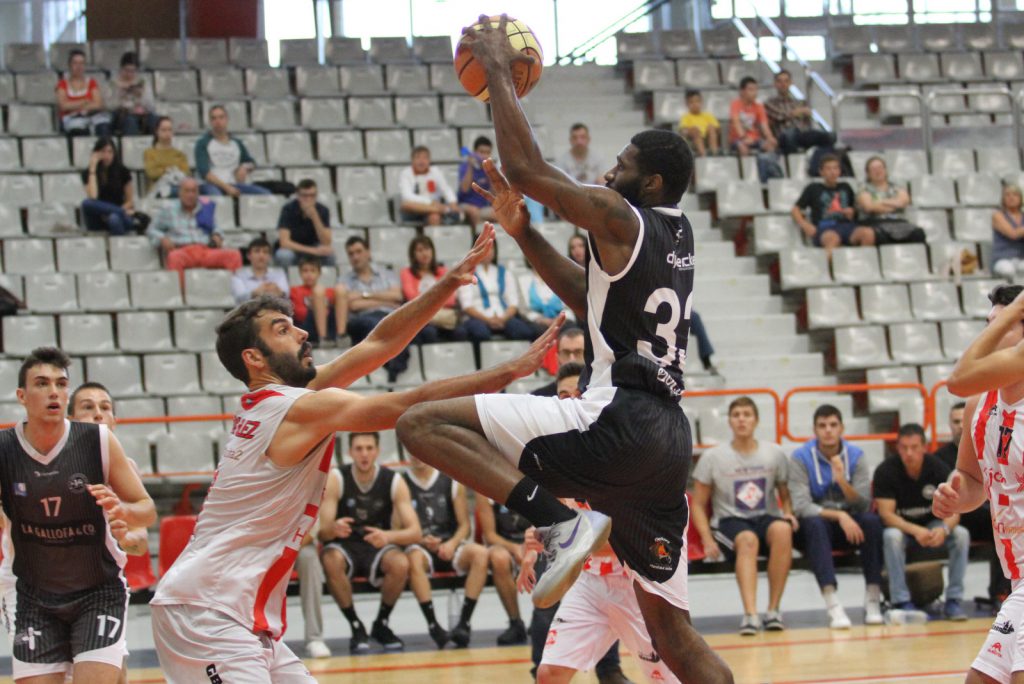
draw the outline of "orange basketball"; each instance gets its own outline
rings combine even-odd
[[[508,38],[513,47],[534,58],[533,64],[517,63],[512,66],[512,76],[517,97],[524,97],[539,81],[543,68],[543,53],[540,45],[531,29],[521,21],[515,20],[509,17],[506,26]],[[484,68],[477,62],[463,36],[456,47],[454,65],[459,80],[468,93],[477,99],[485,102],[489,101],[489,95]],[[493,16],[488,19],[492,27],[499,28],[500,16]],[[473,26],[478,30],[484,27],[478,23]]]

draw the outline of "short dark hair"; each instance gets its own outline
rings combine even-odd
[[[380,433],[375,431],[371,431],[367,432],[352,432],[348,433],[348,441],[349,447],[351,447],[356,437],[363,436],[369,436],[374,439],[376,446],[380,446]]]
[[[685,91],[685,100],[689,100],[694,97],[702,96],[701,91],[696,89],[689,89]]]
[[[221,362],[231,375],[248,385],[250,379],[248,371],[242,358],[242,353],[245,349],[254,348],[269,356],[272,352],[259,335],[255,320],[263,311],[274,311],[291,317],[295,313],[289,299],[265,295],[244,302],[226,315],[216,329],[216,351]]]
[[[1016,284],[1001,284],[994,287],[987,296],[992,305],[1001,305],[1006,306],[1012,303],[1023,290],[1024,292],[1024,286]]]
[[[566,338],[574,337],[583,337],[585,334],[583,329],[577,325],[569,325],[562,328],[558,335],[556,345]]]
[[[32,350],[28,356],[24,359],[19,369],[18,378],[18,387],[22,389],[26,388],[28,372],[31,368],[40,365],[50,365],[61,369],[66,372],[71,364],[71,359],[64,351],[56,347],[39,347]]]
[[[257,236],[252,239],[247,246],[246,251],[248,252],[254,249],[261,248],[271,249],[271,244],[265,237],[261,236]]]
[[[574,132],[581,129],[586,130],[589,134],[589,129],[587,125],[581,122],[577,122],[572,124],[570,128],[570,132]]]
[[[843,424],[843,419],[841,411],[836,406],[829,404],[823,404],[818,407],[813,414],[812,423],[814,425],[822,418],[826,418],[834,416],[838,418],[839,422]]]
[[[557,372],[556,382],[559,382],[566,378],[581,375],[584,368],[582,364],[575,362],[569,362],[560,366]]]
[[[302,190],[315,189],[318,187],[314,179],[308,178],[303,178],[298,182],[297,186],[297,190]]]
[[[966,403],[965,401],[959,401],[955,403],[950,407],[950,411],[955,410],[965,409]]]
[[[745,76],[740,80],[739,85],[739,89],[741,90],[745,89],[748,85],[752,84],[757,85],[757,80],[750,76]]]
[[[904,437],[919,436],[924,441],[926,441],[926,434],[924,429],[919,423],[908,423],[900,426],[897,439]]]
[[[208,116],[218,109],[223,111],[227,115],[227,108],[223,105],[218,103],[210,107],[207,113]]]
[[[430,149],[426,146],[422,145],[417,145],[412,149],[411,156],[414,157],[421,153],[426,153],[429,157],[431,154]]]
[[[792,77],[792,76],[791,72],[787,69],[781,69],[777,72],[776,72],[774,77],[777,78],[784,75]]]
[[[304,266],[308,265],[312,265],[316,267],[318,271],[322,271],[322,265],[319,257],[310,255],[305,255],[298,259],[297,265],[300,269]]]
[[[886,162],[884,158],[878,155],[871,155],[865,162],[864,169],[866,174],[868,169],[871,164],[877,161],[882,163],[883,167],[887,170],[887,166]]]
[[[369,249],[369,245],[366,239],[362,237],[358,236],[351,236],[346,240],[345,244],[346,250],[350,247],[355,244],[361,244],[365,249]]]
[[[674,204],[680,201],[691,180],[694,163],[692,151],[684,139],[674,132],[666,130],[652,129],[635,134],[629,142],[637,148],[637,163],[640,173],[646,176],[661,175],[663,184],[663,200]]]
[[[115,411],[115,403],[111,393],[102,383],[90,381],[80,384],[71,394],[68,404],[67,410],[69,416],[73,415],[76,400],[80,392],[84,390],[95,389],[105,392],[110,398],[112,411]]]
[[[137,53],[133,51],[128,51],[123,53],[120,59],[119,66],[123,67],[131,65],[138,67],[139,63]]]
[[[820,170],[828,163],[835,163],[840,164],[840,160],[838,156],[834,154],[829,153],[823,155],[820,159],[818,168],[820,173]]]
[[[745,407],[752,409],[756,418],[759,420],[759,411],[757,406],[751,397],[743,395],[731,401],[728,407],[727,415],[731,415],[732,411],[736,408]]]
[[[79,48],[74,48],[69,50],[67,59],[69,66],[71,61],[75,56],[80,56],[84,59],[88,59],[87,58],[85,51]]]
[[[476,138],[473,142],[473,148],[474,150],[483,145],[485,145],[493,148],[493,144],[490,138],[486,136],[481,135]]]

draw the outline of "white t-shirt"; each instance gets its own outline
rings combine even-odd
[[[503,316],[507,308],[519,306],[519,295],[516,282],[507,269],[503,269],[505,282],[504,287],[504,307],[501,301],[502,297],[498,266],[491,264],[484,264],[477,268],[474,274],[479,284],[472,284],[461,287],[458,291],[458,298],[460,306],[464,311],[469,308],[474,308],[489,316]],[[486,291],[489,299],[486,305],[480,291],[481,284]]]
[[[231,184],[235,183],[235,170],[241,165],[241,151],[239,146],[235,141],[230,139],[226,142],[220,142],[215,138],[211,138],[207,145],[207,149],[210,159],[212,173],[223,182]]]
[[[778,444],[759,440],[755,453],[741,455],[728,443],[721,444],[707,450],[701,455],[693,472],[693,479],[712,488],[712,526],[717,526],[719,519],[728,517],[755,518],[763,515],[782,516],[776,497],[776,484],[786,484],[788,473],[788,463],[786,454]]]
[[[457,196],[442,173],[435,167],[431,167],[426,174],[415,174],[411,166],[400,171],[399,184],[402,201],[415,202],[427,204],[435,201],[447,203],[453,203],[457,201]]]

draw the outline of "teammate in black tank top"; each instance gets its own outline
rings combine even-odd
[[[687,518],[685,491],[693,443],[679,402],[692,299],[694,254],[692,232],[677,206],[692,177],[693,156],[685,140],[670,131],[650,130],[636,134],[617,156],[615,167],[605,174],[606,187],[583,185],[546,162],[515,93],[510,65],[525,58],[508,42],[504,15],[496,28],[483,16],[479,29],[467,28],[463,38],[486,73],[498,149],[506,179],[489,160],[484,164],[493,191],[477,190],[490,201],[503,228],[515,239],[538,274],[587,327],[589,341],[587,391],[581,399],[569,400],[503,395],[441,401],[414,407],[398,421],[399,438],[412,454],[528,518],[542,534],[550,567],[534,588],[534,603],[543,608],[560,599],[579,573],[587,556],[607,539],[633,575],[638,602],[663,661],[682,682],[729,684],[733,675],[690,624],[686,580],[685,533]],[[588,233],[592,256],[583,270],[531,228],[522,193],[530,196]],[[556,497],[585,498],[598,513],[569,511]]]
[[[118,682],[125,655],[125,614],[128,590],[121,570],[125,557],[111,534],[108,520],[120,520],[134,527],[144,527],[155,521],[155,508],[116,439],[102,426],[66,421],[69,358],[55,347],[34,350],[20,367],[18,399],[26,407],[27,421],[0,432],[0,498],[4,513],[4,574],[12,570],[16,594],[12,602],[4,598],[5,621],[13,623],[13,667],[15,680],[73,672],[76,678],[100,682]]]

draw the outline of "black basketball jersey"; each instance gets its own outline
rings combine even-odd
[[[353,532],[350,539],[362,539],[365,527],[369,526],[381,529],[390,529],[393,509],[392,492],[395,472],[385,467],[377,466],[377,474],[371,486],[365,491],[358,485],[354,477],[351,463],[341,467],[343,486],[342,495],[337,507],[337,518],[349,517],[353,518],[352,526]]]
[[[518,513],[494,501],[492,505],[494,514],[496,532],[501,537],[517,543],[523,543],[525,536],[525,532],[531,525],[530,521],[525,518]]]
[[[0,488],[3,510],[10,522],[10,536],[14,548],[13,569],[18,585],[51,594],[68,594],[97,587],[120,577],[124,556],[110,534],[105,514],[88,489],[88,485],[105,483],[104,460],[106,429],[96,424],[66,421],[65,443],[56,445],[53,457],[48,460],[34,450],[24,437],[23,424],[0,431]]]
[[[590,236],[590,255],[587,264],[587,295],[589,331],[585,351],[586,368],[580,383],[581,387],[619,387],[643,390],[659,397],[678,400],[683,392],[683,370],[690,323],[694,277],[694,249],[692,229],[680,210],[673,208],[635,209],[642,227],[631,260],[620,274],[610,277],[602,269],[596,246]]]
[[[451,478],[442,473],[436,471],[432,482],[426,487],[422,487],[409,471],[403,474],[410,490],[412,506],[416,511],[424,536],[435,536],[443,540],[451,538],[456,531],[458,524],[455,514],[453,496],[453,484]]]

